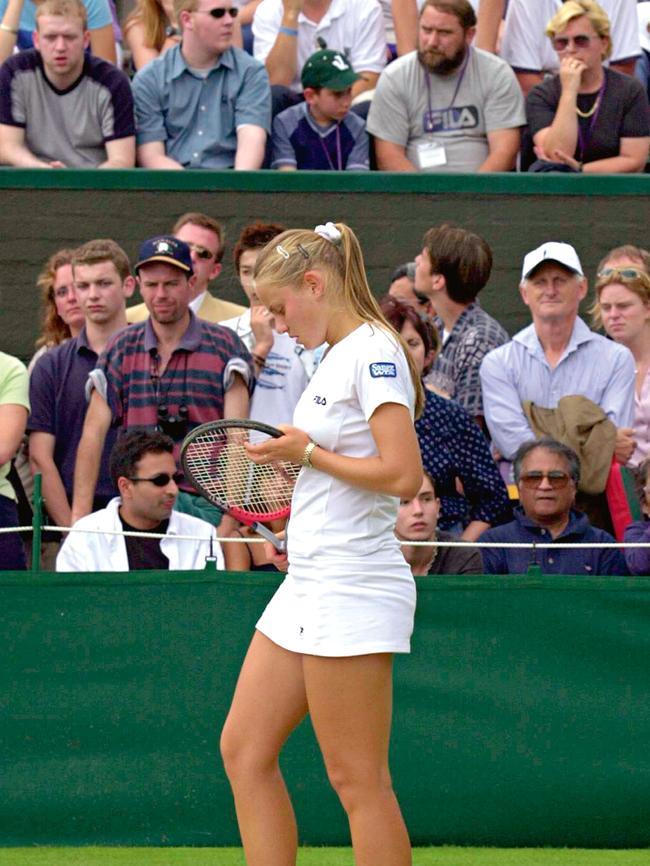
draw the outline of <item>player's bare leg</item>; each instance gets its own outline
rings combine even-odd
[[[225,767],[233,792],[241,837],[248,866],[295,866],[297,854],[297,831],[294,813],[279,766],[279,753],[285,741],[307,712],[301,656],[282,649],[259,632],[255,632],[241,671],[229,713],[221,736],[221,749]]]
[[[388,764],[388,754],[392,707],[392,655],[387,653],[341,658],[303,656],[303,668],[310,715],[332,785],[337,792],[349,819],[356,866],[411,866],[411,850],[407,831],[392,786]]]

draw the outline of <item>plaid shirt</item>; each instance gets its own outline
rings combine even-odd
[[[478,302],[474,301],[459,316],[435,361],[431,370],[425,378],[425,383],[445,392],[454,399],[473,417],[483,414],[483,406],[479,370],[483,357],[493,349],[507,342],[509,338],[504,328],[493,318],[482,309]],[[442,337],[444,325],[441,319],[437,316],[434,321]]]
[[[157,366],[157,339],[149,318],[142,322],[128,326],[113,339],[99,358],[97,368],[89,374],[91,382],[106,399],[112,414],[114,427],[144,426],[154,430],[158,426],[158,406],[165,405],[169,416],[177,416],[181,406],[185,406],[188,414],[185,433],[202,423],[223,418],[225,393],[231,385],[235,373],[240,374],[252,392],[255,380],[251,357],[239,337],[228,328],[199,319],[190,312],[190,323],[178,346],[173,352],[165,370],[159,376]],[[177,460],[184,433],[179,433],[174,455]]]

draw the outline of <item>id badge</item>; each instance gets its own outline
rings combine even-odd
[[[447,160],[445,148],[441,142],[431,139],[417,144],[417,151],[418,165],[420,169],[426,169],[438,167],[446,164]]]

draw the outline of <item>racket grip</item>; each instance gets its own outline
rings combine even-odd
[[[282,553],[286,552],[286,537],[284,540],[279,538],[265,526],[256,520],[251,526],[255,532],[256,532],[272,544],[278,552]]]

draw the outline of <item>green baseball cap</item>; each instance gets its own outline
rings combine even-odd
[[[363,77],[355,73],[346,57],[340,52],[329,49],[324,49],[316,52],[308,58],[302,70],[301,77],[303,88],[319,88],[324,87],[336,91],[345,90]]]

